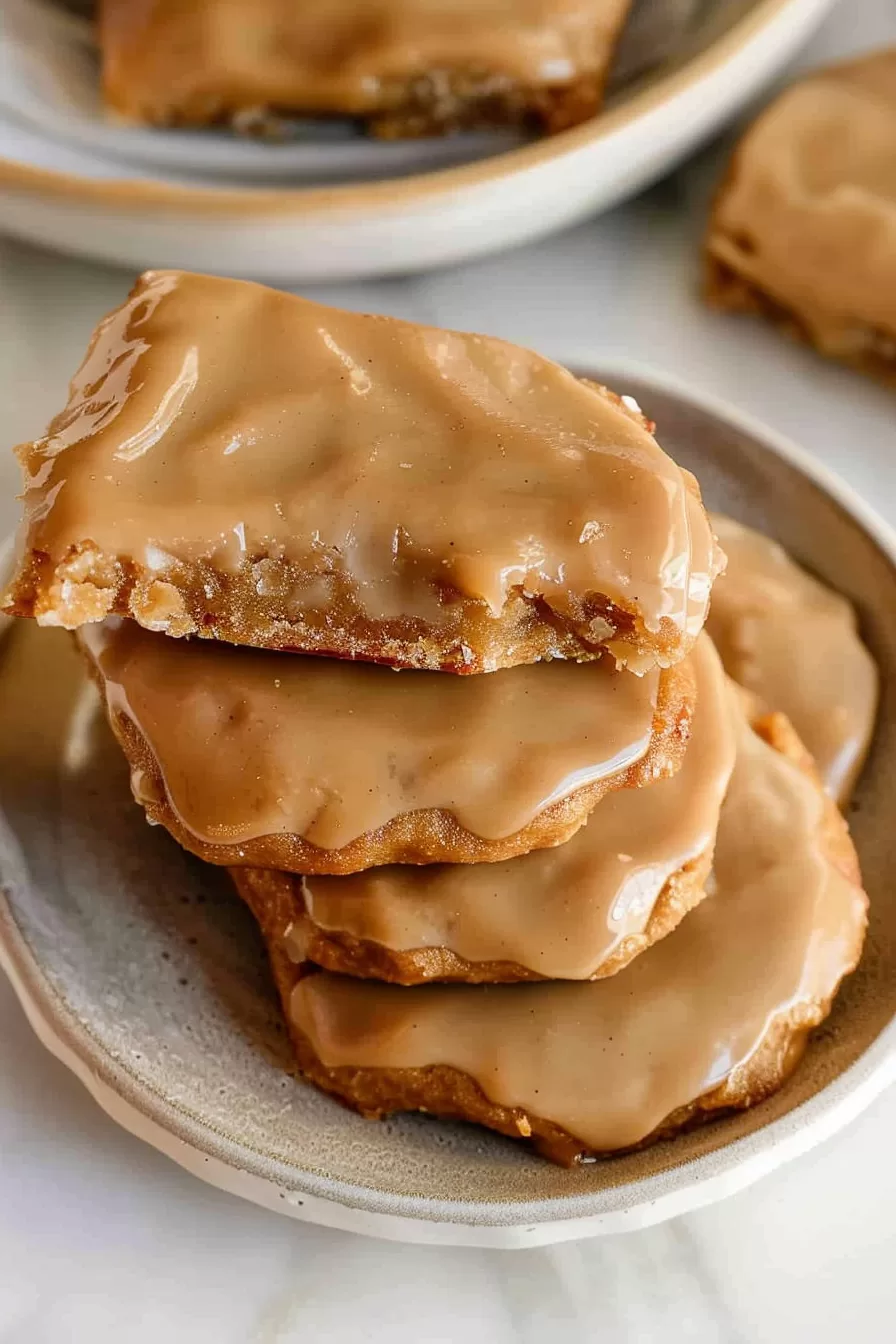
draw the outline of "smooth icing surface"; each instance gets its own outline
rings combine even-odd
[[[184,103],[213,117],[218,108],[263,107],[361,113],[394,103],[405,83],[429,78],[433,101],[440,96],[439,76],[457,72],[481,79],[489,75],[496,94],[509,81],[528,87],[564,86],[583,73],[599,73],[605,67],[628,0],[367,0],[256,0],[250,5],[241,0],[157,0],[150,6],[129,0],[107,0],[103,7],[104,74],[109,97],[123,111],[165,111]]]
[[[319,973],[300,980],[292,993],[290,1013],[325,1066],[399,1069],[447,1064],[473,1077],[491,1101],[549,1119],[600,1152],[638,1143],[678,1108],[718,1085],[759,1047],[775,1017],[829,999],[845,969],[853,964],[865,921],[865,896],[831,861],[823,795],[810,778],[751,731],[741,711],[736,764],[722,811],[715,858],[715,890],[673,932],[613,977],[582,984],[556,982],[484,986],[431,985],[409,988]]]
[[[723,796],[734,764],[735,734],[729,691],[717,656],[707,636],[701,636],[690,656],[696,675],[697,705],[684,762],[675,776],[641,789],[621,789],[601,799],[585,826],[566,844],[501,863],[413,867],[394,865],[344,877],[307,877],[301,880],[307,914],[318,928],[343,933],[399,950],[441,946],[470,961],[510,961],[549,977],[579,979],[589,977],[630,936],[643,932],[668,877],[713,846]],[[302,930],[297,925],[285,944],[296,961],[304,960]]]
[[[858,635],[855,612],[848,601],[801,569],[780,546],[760,533],[717,514],[711,520],[728,559],[727,569],[715,586],[707,626],[729,675],[757,698],[765,709],[785,712],[813,757],[829,792],[841,803],[847,800],[863,764],[871,739],[877,706],[878,676],[874,660]]]
[[[112,620],[83,628],[81,639],[98,673],[110,712],[131,721],[145,740],[159,768],[170,804],[188,831],[209,843],[238,842],[266,834],[295,833],[320,847],[336,848],[402,814],[424,808],[446,808],[469,830],[489,840],[515,833],[551,802],[592,781],[614,775],[643,758],[650,744],[660,676],[656,670],[641,677],[616,671],[611,659],[582,664],[558,661],[465,678],[426,672],[398,673],[375,665],[277,654],[200,641],[173,640],[127,621]],[[133,783],[138,800],[145,783],[139,771]]]

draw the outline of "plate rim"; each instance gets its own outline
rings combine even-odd
[[[663,1173],[596,1192],[509,1205],[496,1201],[434,1201],[435,1217],[425,1213],[425,1199],[366,1190],[308,1172],[285,1187],[272,1177],[236,1164],[220,1154],[226,1145],[199,1121],[186,1116],[143,1084],[142,1108],[103,1077],[116,1064],[63,1005],[19,931],[5,893],[0,890],[0,967],[5,971],[31,1025],[43,1045],[78,1077],[105,1112],[118,1124],[211,1185],[272,1210],[308,1222],[395,1241],[502,1248],[524,1248],[645,1227],[733,1194],[838,1132],[896,1080],[896,1016],[857,1060],[812,1097],[750,1134]],[[854,488],[792,440],[720,397],[698,391],[684,381],[635,361],[615,362],[577,348],[548,354],[578,372],[593,371],[621,386],[632,378],[687,402],[754,439],[800,472],[841,506],[873,540],[896,570],[896,532]],[[0,551],[8,560],[9,542]]]
[[[539,168],[603,141],[688,94],[738,60],[748,64],[753,48],[767,40],[778,24],[784,33],[792,27],[808,32],[832,6],[834,0],[759,0],[703,51],[620,104],[572,128],[481,160],[397,178],[323,186],[286,188],[201,186],[117,177],[95,179],[33,165],[0,156],[0,188],[21,194],[42,195],[88,204],[134,207],[163,213],[184,208],[204,214],[303,214],[363,208],[389,214],[407,205],[410,200],[430,200],[473,188],[498,185],[509,176]]]

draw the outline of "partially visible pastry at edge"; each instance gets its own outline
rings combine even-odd
[[[707,298],[718,307],[763,312],[789,331],[810,341],[823,353],[890,380],[896,374],[896,46],[845,64],[811,74],[780,95],[760,116],[740,142],[716,200],[707,235]]]
[[[859,636],[855,611],[848,599],[827,587],[800,567],[781,546],[763,534],[721,515],[712,515],[712,522],[729,562],[714,591],[707,627],[729,676],[751,693],[766,711],[779,710],[788,717],[813,758],[826,789],[842,805],[847,801],[866,757],[873,729],[878,697],[878,667]]]
[[[865,932],[867,900],[847,827],[832,801],[824,795],[803,747],[783,715],[773,715],[739,731],[738,756],[722,815],[715,857],[714,891],[672,933],[617,975],[591,983],[395,986],[320,972],[302,975],[275,937],[279,912],[264,905],[258,910],[300,1066],[310,1080],[369,1117],[410,1109],[478,1122],[515,1138],[529,1139],[543,1155],[563,1163],[638,1147],[728,1110],[752,1106],[780,1086],[798,1062],[810,1030],[826,1016],[841,980],[858,962]]]
[[[634,670],[674,663],[688,651],[705,618],[711,585],[722,563],[694,481],[660,449],[641,416],[612,395],[539,356],[503,341],[335,310],[258,285],[174,272],[150,272],[140,280],[128,301],[101,323],[71,389],[68,405],[41,439],[19,449],[26,481],[23,550],[17,574],[0,601],[8,612],[72,629],[117,613],[164,633],[420,668],[477,672],[553,657],[594,658],[607,648]]]
[[[148,0],[100,0],[100,33],[104,96],[109,107],[129,120],[158,125],[199,125],[227,122],[250,129],[268,114],[330,114],[364,119],[375,134],[386,137],[417,136],[483,126],[530,126],[553,132],[591,117],[600,105],[605,78],[631,0],[368,0]]]
[[[164,825],[185,847],[209,862],[315,873],[346,873],[385,863],[488,862],[563,842],[581,825],[596,802],[611,789],[648,784],[678,768],[689,733],[696,689],[691,661],[638,677],[616,669],[610,657],[581,665],[560,661],[463,679],[424,672],[398,674],[374,665],[294,657],[192,640],[173,640],[116,619],[85,627],[78,636],[102,693],[110,721],[131,766],[132,788],[151,819]]]
[[[299,877],[271,870],[235,868],[231,872],[238,890],[253,908],[272,906],[283,915],[279,937],[288,956],[296,963],[311,961],[332,971],[407,984],[438,980],[493,982],[548,978],[589,980],[616,973],[658,939],[665,937],[704,896],[721,805],[735,759],[735,731],[729,689],[713,645],[704,634],[690,656],[696,675],[696,710],[684,762],[674,776],[638,790],[615,790],[600,801],[585,825],[564,845],[490,865],[390,866],[347,877]],[[274,918],[265,921],[273,938]]]

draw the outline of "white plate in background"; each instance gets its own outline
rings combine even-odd
[[[494,152],[509,141],[504,137],[461,137],[384,145],[306,123],[303,137],[280,146],[246,143],[221,134],[142,130],[109,125],[101,118],[84,31],[68,21],[57,27],[36,0],[0,0],[0,229],[56,249],[138,269],[150,265],[175,266],[291,283],[397,273],[460,261],[542,236],[620,201],[666,172],[729,118],[787,62],[821,19],[832,0],[702,0],[671,55],[645,72],[634,53],[623,51],[617,87],[599,117],[563,133]],[[21,16],[39,13],[37,28]]]

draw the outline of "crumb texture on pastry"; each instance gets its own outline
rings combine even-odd
[[[662,451],[643,420],[612,394],[509,342],[336,310],[257,285],[173,272],[143,276],[129,300],[100,324],[64,409],[43,438],[19,449],[26,477],[24,548],[18,573],[2,601],[7,611],[71,629],[118,613],[158,632],[423,668],[475,672],[556,656],[591,659],[607,648],[636,670],[681,659],[704,623],[712,580],[722,564],[694,482]]]

